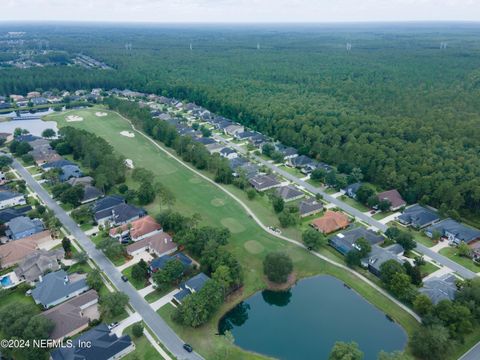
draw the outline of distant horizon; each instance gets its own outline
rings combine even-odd
[[[306,0],[117,0],[113,2],[108,0],[38,0],[3,0],[0,21],[30,22],[41,21],[79,22],[134,23],[175,24],[179,23],[224,24],[257,24],[312,23],[316,24],[390,22],[480,22],[480,2],[473,0]]]

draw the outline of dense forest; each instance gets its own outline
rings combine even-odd
[[[214,27],[102,26],[18,25],[0,26],[0,34],[9,31],[27,31],[26,37],[46,39],[55,50],[86,54],[106,62],[114,70],[91,70],[69,66],[24,69],[3,69],[0,74],[0,94],[23,93],[38,88],[45,89],[124,88],[167,95],[195,102],[211,110],[246,124],[325,162],[349,169],[360,167],[366,179],[384,188],[398,188],[409,202],[422,201],[446,211],[480,215],[480,54],[480,26],[473,24],[384,25],[276,27]],[[125,43],[133,44],[131,52],[125,49]],[[447,42],[447,48],[440,49],[440,42]],[[352,49],[347,52],[346,43],[351,43]]]

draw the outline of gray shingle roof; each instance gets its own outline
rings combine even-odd
[[[125,202],[124,198],[122,196],[116,195],[108,195],[110,196],[105,196],[104,198],[97,200],[94,204],[91,210],[95,213],[104,210],[110,209],[117,205]]]
[[[276,194],[280,196],[282,199],[286,201],[298,198],[304,196],[304,193],[295,187],[291,185],[287,185],[287,186],[278,187],[276,190]]]
[[[467,243],[480,238],[480,230],[468,227],[452,219],[448,218],[433,225],[427,228],[426,233],[431,235],[436,231],[440,232],[444,237],[447,233],[452,234],[458,239]]]
[[[423,287],[419,291],[427,296],[431,299],[432,303],[437,304],[442,300],[454,300],[457,289],[456,284],[456,277],[451,274],[447,274],[440,277],[433,277],[423,282]]]
[[[434,222],[439,220],[440,218],[434,211],[421,206],[417,204],[406,209],[398,218],[401,223],[406,225],[410,225],[416,228],[422,228]]]
[[[300,202],[299,207],[299,213],[302,217],[302,215],[307,215],[319,212],[323,209],[323,205],[321,202],[317,202],[316,199],[312,198],[308,198]]]
[[[250,184],[257,190],[261,191],[264,190],[280,185],[280,184],[274,175],[259,175],[254,177],[249,180]]]
[[[332,237],[329,241],[330,244],[343,254],[345,254],[354,249],[355,242],[361,238],[363,238],[369,242],[371,246],[372,245],[378,244],[384,241],[384,239],[381,235],[377,234],[371,230],[366,229],[362,227],[359,227],[336,235]]]
[[[113,333],[111,333],[106,324],[101,324],[85,333],[74,340],[74,347],[69,348],[67,347],[58,348],[51,353],[52,360],[107,360],[112,358],[132,345],[132,340],[128,335],[124,335],[119,338]],[[80,343],[90,343],[90,347],[84,346],[79,346]]]
[[[193,289],[197,292],[202,289],[206,282],[211,279],[204,273],[199,273],[185,282],[185,286],[187,286],[192,289]]]
[[[8,234],[17,234],[35,228],[39,230],[37,231],[42,231],[44,228],[43,223],[41,219],[31,219],[25,216],[21,216],[14,218],[8,222],[8,229],[9,227]]]
[[[63,269],[55,272],[49,273],[44,276],[41,282],[37,283],[36,287],[32,291],[32,296],[36,302],[46,306],[55,302],[82,289],[88,288],[85,278],[79,279],[73,282],[70,281],[67,273]]]
[[[16,192],[8,191],[0,191],[0,201],[3,201],[11,199],[18,197],[22,197],[25,195]]]

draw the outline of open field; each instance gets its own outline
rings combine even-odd
[[[196,175],[162,152],[140,135],[130,138],[120,135],[120,131],[131,131],[129,124],[114,113],[108,111],[108,116],[99,118],[94,115],[98,109],[72,111],[68,113],[49,115],[48,120],[57,120],[60,128],[67,125],[90,131],[105,139],[122,155],[133,160],[136,165],[151,170],[174,194],[177,199],[173,209],[186,215],[201,214],[200,225],[226,226],[231,230],[232,236],[228,248],[240,261],[244,270],[245,284],[242,294],[224,305],[221,310],[211,322],[199,329],[182,329],[177,331],[205,356],[209,359],[218,349],[220,337],[211,337],[216,331],[217,322],[223,313],[244,298],[265,287],[262,271],[262,261],[267,252],[280,250],[288,253],[293,260],[298,277],[306,277],[322,273],[332,275],[347,283],[376,306],[397,320],[410,335],[418,325],[415,320],[374,289],[359,280],[353,275],[320,260],[302,249],[267,234],[248,216],[240,205],[217,188]],[[84,118],[83,122],[66,123],[65,116],[74,113]],[[161,210],[160,204],[156,203],[146,208],[153,215]],[[231,358],[244,359],[247,353],[236,348],[239,355]]]

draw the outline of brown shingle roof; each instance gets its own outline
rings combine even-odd
[[[311,225],[319,231],[326,234],[342,229],[346,228],[349,224],[349,220],[347,216],[340,212],[335,212],[330,210],[325,212],[324,216],[313,221]]]
[[[50,335],[50,339],[60,339],[66,336],[72,336],[85,328],[88,324],[90,319],[82,313],[82,307],[87,304],[96,300],[98,301],[98,295],[96,291],[92,289],[64,303],[42,313],[41,315],[51,320],[56,325]]]
[[[23,238],[19,240],[14,240],[0,246],[0,264],[2,268],[5,268],[16,264],[23,260],[26,256],[32,253],[37,249],[39,244],[51,240],[51,236],[50,231],[46,230],[28,237]]]
[[[131,253],[148,246],[151,250],[155,251],[159,255],[163,254],[177,248],[177,245],[173,242],[171,237],[168,233],[160,232],[136,242],[127,246],[127,253]]]
[[[162,226],[155,221],[151,216],[144,216],[130,223],[130,238],[135,239],[147,235],[151,233],[162,229]],[[129,226],[128,224],[125,224],[116,228],[112,228],[110,231],[110,236],[114,236],[118,234],[119,228],[122,232],[128,230]]]
[[[388,200],[390,203],[392,208],[395,209],[403,206],[407,204],[406,203],[405,200],[401,197],[400,193],[395,189],[387,191],[378,194],[377,196],[379,200],[380,201],[384,200]]]

